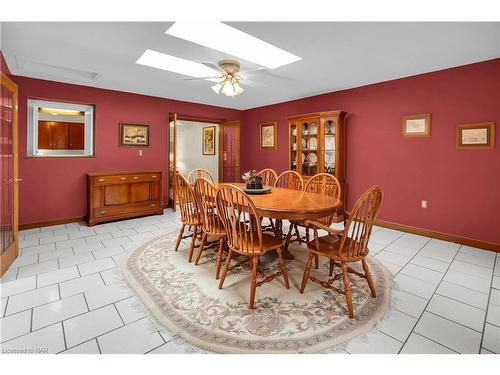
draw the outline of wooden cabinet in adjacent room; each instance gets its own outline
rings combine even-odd
[[[57,150],[84,150],[84,124],[82,123],[61,122],[49,121],[38,121],[38,149]]]
[[[95,225],[96,223],[152,214],[163,214],[162,199],[162,171],[138,171],[136,172],[109,172],[87,173],[87,221],[89,226]]]

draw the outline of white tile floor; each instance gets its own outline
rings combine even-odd
[[[166,210],[164,215],[146,217],[98,225],[88,229],[83,222],[27,230],[20,233],[21,254],[0,281],[0,346],[4,353],[14,349],[25,349],[29,352],[68,353],[201,353],[202,351],[155,324],[133,292],[124,281],[118,266],[124,254],[150,238],[158,236],[178,227],[178,218],[172,211]],[[495,253],[387,229],[375,228],[370,244],[371,252],[395,274],[395,288],[392,294],[392,306],[386,317],[373,331],[351,340],[344,349],[348,353],[500,353],[500,257]]]

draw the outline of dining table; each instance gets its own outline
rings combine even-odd
[[[275,233],[279,236],[283,236],[282,224],[283,220],[305,221],[334,215],[342,205],[342,201],[329,195],[277,187],[272,187],[270,192],[263,194],[247,194],[255,205],[260,216],[275,220]],[[246,185],[243,183],[223,183],[233,185],[243,189]],[[293,259],[293,257],[287,250],[284,256],[288,259]],[[216,189],[222,183],[215,184]]]

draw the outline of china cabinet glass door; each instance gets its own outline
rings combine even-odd
[[[322,172],[333,174],[335,174],[336,152],[336,121],[332,119],[327,119],[324,123],[323,129],[324,135],[324,169]]]
[[[302,122],[301,129],[301,140],[302,152],[301,156],[302,168],[302,176],[312,176],[316,174],[318,170],[318,148],[319,124],[319,120],[311,120]]]

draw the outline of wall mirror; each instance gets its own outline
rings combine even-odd
[[[27,153],[28,157],[92,157],[94,154],[94,105],[77,104],[33,99],[28,99],[28,112]]]

